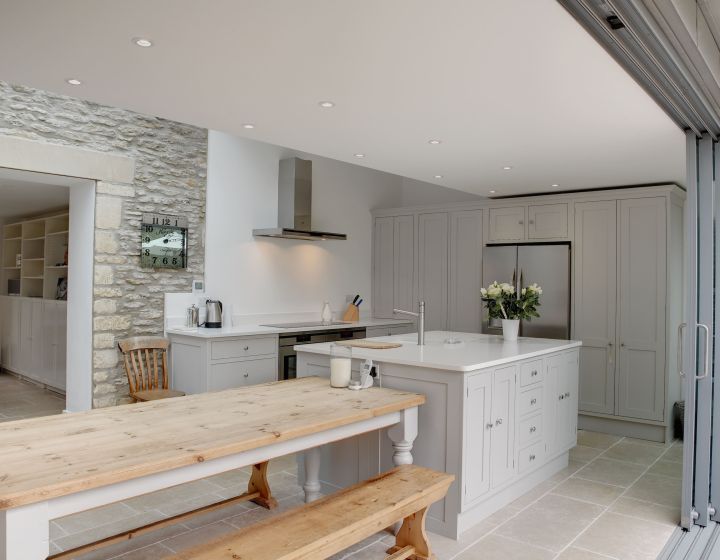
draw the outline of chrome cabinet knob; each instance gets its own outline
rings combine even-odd
[[[249,346],[244,346],[244,351],[248,351],[249,350]]]
[[[247,374],[246,372],[244,375],[245,378],[248,378],[249,376],[248,372]]]
[[[531,426],[533,427],[530,427],[530,433],[534,433],[536,431],[536,427],[535,426]]]
[[[531,405],[535,405],[537,403],[537,399],[536,398],[532,398],[534,399],[531,399],[530,403]]]
[[[565,398],[569,398],[570,396],[570,392],[566,392],[564,395]]]
[[[486,423],[486,427],[487,429],[491,429],[493,428],[493,424],[492,423],[488,423],[487,425]]]
[[[559,395],[559,400],[563,400],[565,398],[563,394]]]
[[[529,456],[529,460],[531,461],[534,461],[536,457],[534,454],[532,454]]]
[[[534,220],[529,220],[529,224],[532,225],[534,224]]]
[[[501,425],[502,423],[502,418],[498,418],[495,423],[495,425]]]
[[[538,373],[537,370],[533,370],[531,373],[531,375],[532,377],[537,376]]]

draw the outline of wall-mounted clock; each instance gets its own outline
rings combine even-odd
[[[184,269],[187,265],[187,242],[188,222],[187,218],[160,214],[144,213],[142,217],[141,232],[141,266],[151,268],[163,268]]]

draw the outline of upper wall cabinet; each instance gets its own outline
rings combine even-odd
[[[533,205],[528,206],[528,239],[533,240],[559,239],[568,237],[568,204],[557,204]]]
[[[489,209],[489,241],[495,243],[553,240],[564,240],[569,238],[569,203],[559,203],[557,204],[542,204],[522,205]]]
[[[393,308],[411,310],[415,308],[414,296],[415,262],[415,219],[413,215],[400,215],[402,216],[378,217],[374,219],[373,266],[373,316],[380,318],[394,318]]]
[[[483,218],[482,209],[450,212],[450,248],[449,285],[449,307],[448,328],[453,331],[462,332],[481,332],[482,303],[480,292],[482,285]]]
[[[504,242],[521,241],[525,239],[525,215],[526,209],[523,205],[514,207],[500,208],[490,208],[489,213],[489,240],[492,242]]]
[[[444,212],[422,214],[418,215],[418,299],[425,301],[426,318],[425,323],[427,330],[443,330],[447,329],[448,301],[448,214]],[[414,310],[415,306],[409,308]]]

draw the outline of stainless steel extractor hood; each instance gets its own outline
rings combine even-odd
[[[278,224],[277,228],[259,229],[253,230],[253,236],[308,240],[346,240],[347,236],[343,234],[312,230],[311,210],[312,206],[312,161],[295,158],[289,158],[279,161],[278,214]]]

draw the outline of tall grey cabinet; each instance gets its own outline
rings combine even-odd
[[[678,244],[673,239],[682,236],[682,211],[680,199],[669,193],[663,196],[626,197],[613,200],[598,200],[575,203],[574,268],[574,337],[583,343],[580,354],[580,399],[581,427],[638,436],[662,441],[668,436],[670,411],[673,403],[679,396],[677,374],[668,367],[675,350],[674,334],[679,318],[681,283],[680,259],[670,249]]]
[[[483,209],[432,212],[419,211],[412,215],[376,216],[374,220],[373,259],[373,315],[379,318],[393,318],[393,308],[416,310],[418,300],[426,301],[426,330],[450,330],[464,332],[481,332],[481,306],[480,291],[482,279]]]

